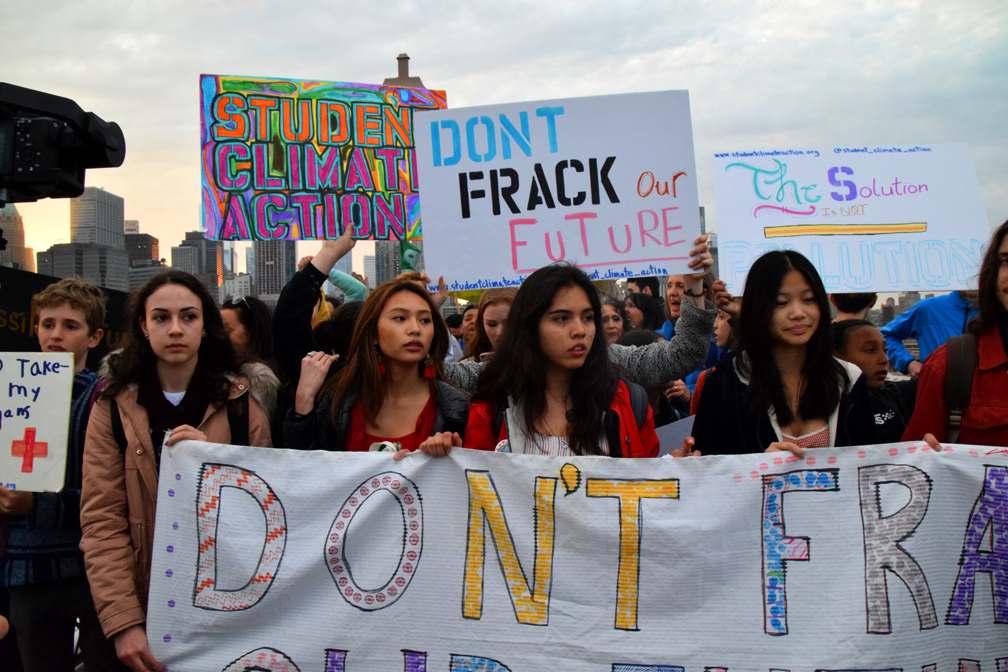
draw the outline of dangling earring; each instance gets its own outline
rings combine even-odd
[[[380,352],[377,356],[378,360],[378,369],[379,375],[384,375],[385,373],[385,369],[382,358]]]
[[[423,377],[427,379],[435,379],[436,373],[434,363],[430,355],[428,354],[425,360],[425,364],[423,372]]]

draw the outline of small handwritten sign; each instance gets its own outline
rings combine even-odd
[[[966,289],[977,273],[990,229],[969,150],[966,144],[901,147],[843,147],[803,150],[739,151],[714,154],[720,274],[731,292],[740,294],[753,260],[772,249],[798,250],[813,262],[829,292],[881,292]]]
[[[0,356],[0,482],[8,489],[17,490],[58,492],[63,489],[70,404],[74,371],[73,355],[66,353],[28,353],[2,352]]]
[[[699,212],[688,92],[670,91],[520,103],[417,113],[415,135],[424,225],[425,267],[448,278],[450,292],[518,285],[536,269],[560,260],[574,263],[595,279],[612,279],[640,275],[662,275],[688,272],[689,253],[699,232]]]

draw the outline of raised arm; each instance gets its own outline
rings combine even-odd
[[[680,315],[672,340],[659,342],[644,346],[609,345],[610,360],[623,367],[628,373],[632,381],[646,388],[663,388],[668,381],[683,378],[693,371],[703,366],[708,350],[714,322],[719,310],[709,301],[703,310],[691,302],[683,301]]]
[[[358,301],[362,301],[366,298],[367,288],[364,284],[350,275],[335,269],[329,271],[328,276],[329,281],[338,288],[345,294],[347,302]]]
[[[314,307],[321,298],[320,290],[334,264],[352,249],[355,243],[348,228],[339,239],[326,241],[320,251],[300,270],[293,277],[282,290],[273,314],[273,333],[276,358],[287,378],[296,386],[300,376],[302,358],[311,351],[320,349],[312,334],[311,320]]]

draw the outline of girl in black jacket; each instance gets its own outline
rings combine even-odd
[[[865,378],[858,368],[834,358],[827,295],[819,275],[808,259],[794,251],[773,251],[757,259],[748,273],[738,328],[739,350],[724,359],[708,374],[695,421],[692,437],[683,447],[687,452],[693,445],[705,454],[728,454],[787,450],[801,457],[805,448],[856,445],[873,442],[872,419]]]
[[[468,396],[444,381],[443,362],[448,349],[450,335],[437,309],[426,290],[409,280],[394,280],[381,285],[365,301],[356,325],[345,368],[326,382],[326,376],[334,357],[320,352],[309,353],[304,359],[294,407],[288,414],[285,426],[286,442],[291,448],[366,451],[377,445],[392,444],[403,453],[419,449],[434,455],[444,454],[453,446],[461,446],[468,415]]]

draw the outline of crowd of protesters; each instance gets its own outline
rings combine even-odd
[[[769,252],[752,263],[742,296],[732,296],[714,274],[705,236],[696,240],[690,258],[692,274],[629,279],[625,296],[598,287],[577,267],[560,262],[532,273],[518,289],[492,289],[446,322],[439,309],[448,297],[443,279],[433,294],[426,274],[408,273],[373,290],[332,267],[355,246],[348,234],[325,243],[316,255],[304,258],[273,311],[253,297],[231,298],[219,309],[199,280],[178,270],[156,276],[134,295],[126,345],[109,356],[100,373],[84,368],[88,351],[102,339],[105,307],[101,291],[79,280],[61,280],[32,299],[42,352],[71,352],[76,359],[64,489],[60,494],[13,491],[0,486],[0,584],[10,595],[9,613],[25,670],[73,670],[73,629],[79,622],[79,646],[87,670],[161,670],[148,647],[145,627],[161,448],[185,439],[241,445],[311,450],[388,451],[398,460],[416,450],[438,457],[460,447],[509,453],[652,458],[660,454],[656,428],[694,414],[693,434],[671,456],[787,451],[905,441],[1008,445],[1008,221],[991,237],[975,290],[924,301],[881,330],[865,319],[876,295],[829,295],[811,261],[794,251]],[[327,278],[345,293],[346,302],[322,293]],[[921,357],[910,356],[901,341],[916,336]],[[911,374],[907,380],[891,381],[893,370]],[[947,393],[953,385],[967,391],[955,399]]]

